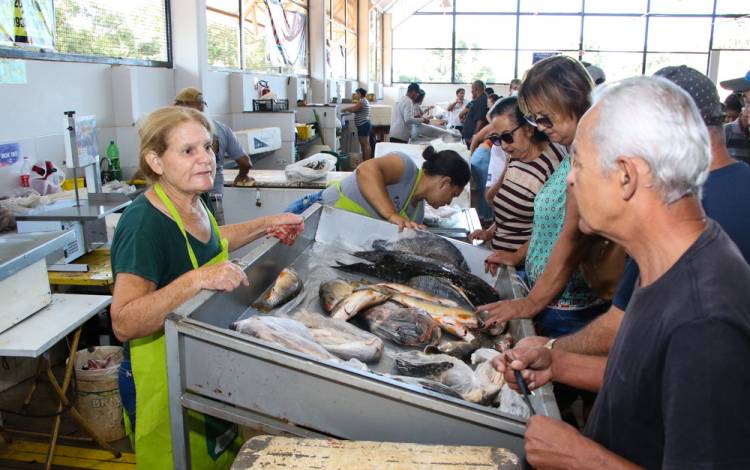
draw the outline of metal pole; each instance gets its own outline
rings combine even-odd
[[[80,206],[80,200],[78,188],[77,174],[77,170],[80,164],[79,161],[76,138],[75,121],[74,116],[76,111],[67,111],[63,113],[68,117],[68,124],[67,131],[69,132],[71,152],[73,164],[74,188],[75,192],[76,206]]]

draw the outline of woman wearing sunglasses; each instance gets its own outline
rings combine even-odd
[[[550,144],[546,135],[527,122],[518,106],[517,97],[508,97],[499,101],[492,110],[490,116],[491,133],[489,139],[493,145],[498,146],[512,159],[507,166],[504,177],[499,179],[488,192],[494,211],[494,224],[486,230],[477,230],[470,235],[470,239],[491,240],[491,245],[494,252],[485,261],[487,269],[495,274],[498,264],[517,265],[524,260],[531,235],[535,197],[550,176],[558,167],[564,157],[564,149]]]
[[[593,293],[584,280],[579,268],[589,238],[579,230],[579,218],[575,201],[568,191],[566,179],[570,169],[570,159],[567,155],[539,192],[535,200],[532,232],[525,260],[526,273],[531,290],[527,298],[499,302],[478,307],[491,315],[486,323],[491,325],[515,318],[534,318],[540,334],[553,338],[575,332],[604,311],[607,305]],[[590,94],[593,88],[592,80],[580,62],[565,56],[555,56],[536,63],[527,73],[519,91],[519,105],[529,123],[547,135],[552,142],[568,147],[573,143],[579,118],[590,108]]]

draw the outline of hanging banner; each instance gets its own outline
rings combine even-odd
[[[0,46],[9,46],[13,45],[15,37],[15,6],[14,2],[4,1],[0,3]]]
[[[532,64],[534,64],[540,61],[549,57],[556,56],[562,54],[559,52],[533,52],[532,57]]]
[[[14,0],[15,6],[15,43],[18,45],[27,45],[46,49],[50,49],[54,48],[54,35],[55,25],[53,0]]]
[[[279,67],[288,67],[293,69],[306,68],[306,35],[307,16],[298,12],[290,12],[283,9],[280,0],[265,0],[270,20],[270,28],[266,27],[266,54],[272,66]]]

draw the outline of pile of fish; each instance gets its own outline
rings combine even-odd
[[[258,316],[235,323],[232,328],[255,337],[320,359],[352,361],[356,364],[378,362],[384,353],[384,340],[399,346],[392,358],[397,380],[474,403],[500,406],[500,410],[526,417],[529,411],[520,396],[510,389],[490,362],[512,346],[512,338],[500,328],[493,331],[481,331],[482,320],[475,306],[500,300],[497,292],[483,280],[470,272],[460,251],[446,239],[418,231],[416,236],[392,242],[376,240],[369,251],[357,251],[353,255],[369,262],[336,265],[336,269],[370,277],[356,281],[336,278],[319,283],[318,295],[325,316],[303,309],[286,318]],[[304,289],[298,272],[288,268],[283,270],[273,284],[252,306],[266,313],[287,303]]]

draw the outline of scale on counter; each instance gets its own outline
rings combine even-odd
[[[96,137],[96,121],[94,116],[75,117],[75,111],[66,111],[65,116],[66,166],[72,170],[74,179],[75,201],[60,201],[16,214],[17,228],[19,233],[60,231],[67,230],[74,232],[74,237],[63,249],[62,263],[50,265],[48,270],[63,271],[87,271],[89,266],[82,264],[71,264],[74,260],[95,249],[103,246],[107,243],[106,216],[127,206],[132,201],[118,194],[101,193],[100,159]],[[83,170],[89,195],[85,201],[80,198],[77,182],[79,169]]]

